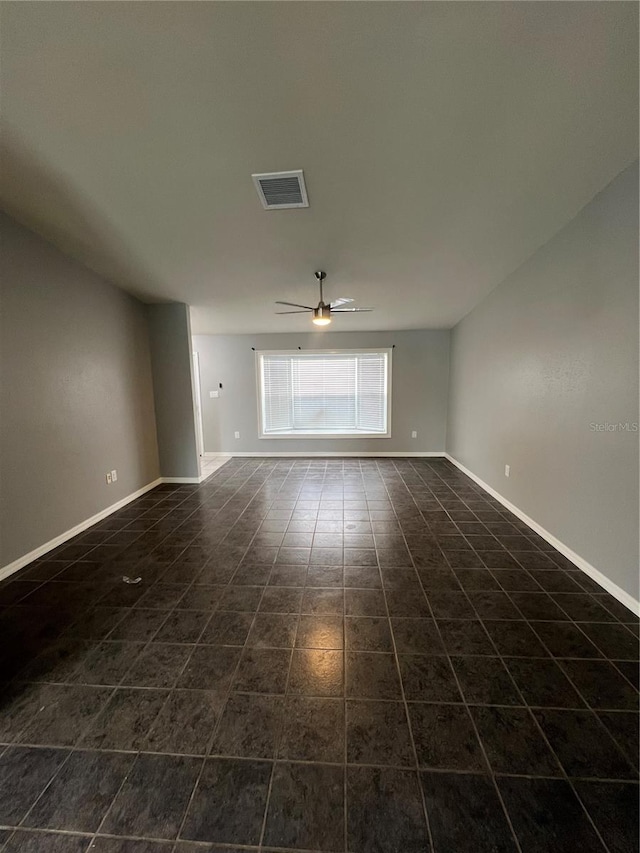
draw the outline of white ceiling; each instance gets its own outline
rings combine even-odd
[[[3,112],[6,124],[2,200],[9,212],[118,284],[146,300],[182,300],[191,305],[194,332],[300,331],[309,325],[307,316],[275,317],[274,299],[312,304],[317,301],[313,270],[327,269],[327,297],[350,296],[376,312],[336,318],[331,330],[450,327],[561,227],[638,154],[637,4],[628,2],[272,3],[1,3]],[[308,210],[263,211],[250,173],[304,168],[310,202]]]

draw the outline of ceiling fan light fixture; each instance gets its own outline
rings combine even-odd
[[[313,310],[313,317],[312,321],[315,325],[324,326],[331,324],[331,313],[329,307],[322,304],[319,307]]]
[[[349,305],[355,301],[351,298],[345,297],[339,298],[327,303],[324,302],[323,289],[323,282],[327,274],[323,271],[316,271],[315,276],[319,284],[320,296],[320,300],[316,308],[298,303],[292,303],[288,301],[277,300],[275,305],[296,309],[296,310],[277,311],[276,314],[296,314],[305,313],[308,311],[312,313],[312,321],[315,325],[323,327],[329,325],[332,321],[332,313],[344,313],[369,312],[373,310],[372,308],[346,307],[342,306]]]

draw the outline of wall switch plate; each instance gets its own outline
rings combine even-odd
[[[510,477],[510,465],[506,464],[504,469],[505,477]]]
[[[210,391],[210,395],[209,393],[210,398],[218,398],[219,396],[219,391],[215,390],[216,391]]]
[[[111,474],[111,478],[112,482],[116,482],[118,478],[116,469],[114,469],[110,472]]]
[[[413,439],[417,438],[417,431],[413,430],[411,434],[411,438]]]
[[[112,476],[110,472],[109,471],[106,475],[106,483],[110,485],[112,482]]]
[[[240,437],[240,433],[239,431],[235,431],[234,436],[235,434],[235,439],[239,439]]]

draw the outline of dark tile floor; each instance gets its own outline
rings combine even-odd
[[[8,853],[178,853],[292,850],[413,853],[575,853],[637,851],[638,761],[638,619],[445,460],[233,460],[199,486],[160,487],[0,584],[0,653],[4,688],[0,720],[0,841]]]

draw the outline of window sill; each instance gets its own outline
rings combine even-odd
[[[351,439],[355,438],[368,439],[380,439],[391,438],[391,433],[375,433],[364,431],[353,431],[337,433],[327,433],[308,431],[296,431],[285,433],[272,433],[259,435],[259,439],[314,439],[318,440],[335,439]]]

